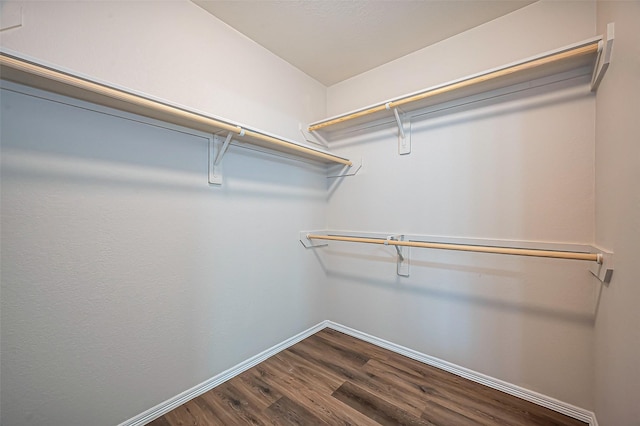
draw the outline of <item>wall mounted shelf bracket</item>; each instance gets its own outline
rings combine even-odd
[[[327,177],[328,179],[337,178],[356,176],[363,166],[363,161],[361,157],[359,165],[353,165],[349,166],[347,165],[343,166],[341,170],[338,174],[332,175],[328,175]]]
[[[611,60],[614,40],[614,23],[609,23],[607,26],[606,40],[599,41],[599,48],[595,66],[592,74],[591,91],[596,92],[609,66]]]
[[[600,255],[602,261],[592,265],[590,268],[590,272],[604,284],[609,284],[613,275],[614,265],[613,253],[609,252],[596,248]]]
[[[397,275],[405,277],[409,277],[409,259],[410,247],[406,246],[393,245],[397,253]],[[386,237],[385,245],[389,245],[388,241],[404,241],[404,235],[392,235]]]
[[[385,107],[388,111],[392,109],[395,117],[398,128],[398,151],[399,155],[403,155],[410,154],[411,150],[411,136],[410,121],[403,121],[397,107],[391,108],[390,102],[385,103]]]
[[[314,132],[310,133],[306,131],[304,126],[300,122],[299,126],[299,130],[305,141],[318,145],[328,149],[329,145],[327,141],[318,132]]]
[[[224,156],[225,155],[232,140],[234,132],[229,132],[225,138],[215,135],[209,141],[209,184],[221,185],[223,176],[221,163]],[[241,129],[239,135],[240,137],[244,136],[244,129]]]

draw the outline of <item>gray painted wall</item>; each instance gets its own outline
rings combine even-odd
[[[318,171],[308,171],[300,164],[233,147],[225,160],[225,183],[223,189],[207,185],[207,139],[2,90],[2,306],[2,425],[112,425],[127,419],[194,386],[324,319],[318,300],[320,269],[315,260],[304,258],[296,237],[299,229],[323,226],[326,178]]]
[[[596,234],[598,245],[615,252],[615,272],[610,286],[602,289],[595,330],[596,414],[601,425],[640,425],[640,312],[637,305],[640,300],[640,265],[638,261],[640,234],[640,123],[638,116],[640,102],[640,2],[604,1],[598,3],[598,30],[604,33],[608,22],[615,22],[615,41],[612,63],[597,95],[596,148]]]
[[[225,182],[222,188],[207,185],[207,139],[10,92],[1,93],[1,197],[2,280],[1,325],[2,425],[112,425],[127,420],[323,320],[318,292],[323,275],[315,259],[307,259],[296,238],[300,229],[319,229],[325,226],[326,180],[323,169],[234,147],[224,159]],[[298,138],[298,124],[323,115],[325,87],[234,31],[189,1],[169,2],[23,2],[24,26],[2,33],[2,46],[79,72],[285,136]]]
[[[151,14],[146,2],[25,2],[25,26],[2,33],[2,46],[99,78],[298,140],[298,125],[340,112],[502,64],[602,33],[606,22],[616,20],[618,35],[614,62],[597,96],[584,95],[584,85],[569,83],[426,117],[414,123],[412,155],[398,157],[393,127],[347,138],[333,145],[337,152],[366,161],[363,171],[328,194],[323,171],[304,164],[233,147],[225,160],[225,184],[221,189],[207,186],[206,139],[201,135],[178,132],[109,115],[2,90],[1,246],[1,424],[113,424],[124,421],[326,318],[420,351],[588,409],[595,409],[601,424],[624,425],[637,423],[638,377],[637,284],[640,275],[632,256],[639,236],[637,190],[637,121],[634,115],[637,90],[638,2],[605,2],[597,5],[593,2],[538,2],[509,15],[327,89],[186,1],[156,3]],[[327,226],[337,229],[600,244],[617,252],[613,285],[602,290],[580,262],[412,250],[412,278],[397,278],[393,250],[334,244],[318,256],[299,247],[297,232]],[[182,28],[178,38],[167,22]]]

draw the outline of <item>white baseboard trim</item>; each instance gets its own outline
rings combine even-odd
[[[329,321],[324,321],[260,353],[215,376],[172,398],[159,404],[152,408],[118,425],[119,426],[143,426],[161,416],[194,398],[214,388],[282,351],[327,327]]]
[[[483,374],[416,351],[331,321],[325,321],[328,328],[335,330],[399,354],[481,384],[517,397],[587,423],[591,426],[597,426],[597,421],[593,412],[580,408],[553,398]]]
[[[325,328],[330,328],[359,339],[426,364],[457,375],[536,404],[584,422],[591,426],[598,426],[595,413],[521,387],[448,362],[393,343],[329,320],[326,320],[258,354],[172,398],[118,425],[119,426],[142,426],[165,414],[179,406],[227,381],[293,345],[318,332]]]

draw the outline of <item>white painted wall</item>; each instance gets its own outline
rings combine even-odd
[[[412,121],[412,153],[406,157],[397,155],[396,129],[386,126],[334,141],[333,150],[353,158],[363,157],[365,166],[362,174],[345,180],[329,201],[328,224],[330,229],[446,236],[582,243],[594,243],[594,139],[595,97],[590,94],[585,80],[569,82],[431,115]],[[593,327],[597,285],[588,272],[588,263],[412,249],[411,278],[396,277],[394,249],[344,244],[333,244],[322,253],[329,280],[327,287],[328,318],[393,342],[588,409],[593,409]],[[328,113],[338,113],[566,45],[595,35],[595,4],[588,2],[538,2],[501,18],[329,88]]]
[[[318,294],[322,274],[317,261],[306,257],[297,240],[298,230],[324,227],[326,198],[325,171],[304,164],[233,147],[224,159],[225,181],[222,189],[207,185],[207,146],[206,139],[2,90],[1,119],[1,269],[1,403],[2,425],[112,425],[124,421],[325,319]],[[24,2],[24,27],[2,33],[3,46],[83,73],[291,137],[297,137],[297,124],[324,113],[324,87],[233,31],[188,1],[166,2]]]
[[[638,261],[640,234],[640,192],[637,187],[640,182],[640,123],[638,119],[640,102],[640,2],[605,1],[598,2],[597,11],[598,30],[604,33],[607,23],[615,21],[615,40],[613,60],[597,94],[596,151],[596,237],[598,245],[615,252],[615,272],[610,286],[603,288],[596,320],[595,335],[596,394],[595,407],[600,425],[635,425],[640,424],[640,320],[638,305],[640,298],[640,265]]]

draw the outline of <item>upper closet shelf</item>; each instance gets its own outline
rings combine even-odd
[[[554,75],[573,70],[578,70],[580,75],[592,74],[591,91],[596,90],[609,64],[614,36],[614,27],[612,22],[607,28],[606,40],[600,36],[503,66],[382,102],[360,109],[312,123],[308,127],[309,131],[327,130],[334,131],[367,123],[395,115],[401,134],[404,130],[398,112],[405,113],[438,104]]]
[[[351,161],[323,150],[308,146],[218,117],[217,117],[176,105],[106,83],[40,63],[32,59],[26,59],[15,53],[0,50],[0,78],[112,108],[208,133],[232,135],[230,139],[291,155],[328,164],[352,165]]]

